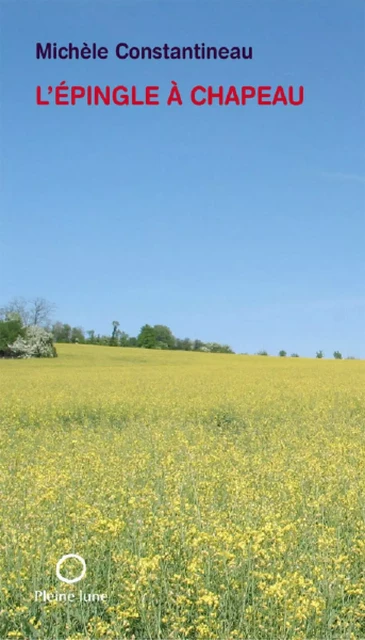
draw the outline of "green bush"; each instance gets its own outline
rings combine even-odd
[[[11,349],[9,345],[13,344],[19,337],[21,338],[25,336],[25,331],[20,320],[14,320],[0,321],[0,357],[6,358],[7,357],[14,357],[14,354]]]

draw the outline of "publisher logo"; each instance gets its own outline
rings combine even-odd
[[[69,584],[73,584],[78,582],[83,579],[86,573],[86,564],[84,559],[80,555],[74,554],[66,554],[59,560],[56,566],[56,574],[58,579],[63,582]],[[61,567],[66,560],[74,558],[81,563],[82,567],[81,573],[77,577],[70,579],[63,577],[60,571]]]
[[[41,589],[34,592],[35,602],[46,603],[52,602],[63,603],[74,603],[78,602],[84,604],[94,603],[98,602],[105,603],[107,599],[107,594],[99,593],[87,593],[80,590],[76,593],[69,590],[66,592],[51,591],[49,592],[45,589]],[[82,557],[76,554],[68,554],[61,557],[56,566],[56,575],[59,580],[67,584],[73,584],[78,582],[83,579],[86,573],[86,562]],[[81,564],[81,571],[79,575],[71,579],[64,577],[61,573],[61,566],[70,559]]]

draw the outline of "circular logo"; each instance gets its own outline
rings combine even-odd
[[[86,571],[86,564],[84,559],[80,556],[76,554],[67,554],[62,557],[58,562],[56,566],[56,575],[59,580],[68,584],[78,583],[85,575]],[[60,569],[63,563],[70,558],[73,558],[79,561],[82,565],[82,570],[79,576],[72,579],[68,579],[62,576],[60,572]]]

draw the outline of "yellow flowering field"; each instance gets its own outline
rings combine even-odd
[[[357,639],[365,636],[365,361],[341,361],[156,351],[82,345],[58,345],[59,358],[52,360],[0,361],[0,490],[0,638],[81,640],[85,638],[176,639]],[[63,555],[74,552],[86,561],[86,576],[76,584],[61,583],[56,574],[56,564]],[[81,589],[84,594],[107,594],[101,601],[57,601],[57,593],[78,594]],[[67,561],[62,574],[70,579],[81,572],[77,559]],[[44,591],[52,596],[44,601],[34,596]]]

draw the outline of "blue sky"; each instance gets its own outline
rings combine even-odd
[[[112,319],[119,319],[122,329],[134,336],[144,322],[168,324],[177,336],[229,343],[237,352],[254,352],[264,348],[274,355],[280,349],[310,357],[320,348],[330,357],[336,348],[345,354],[365,358],[365,172],[364,5],[362,0],[237,2],[223,1],[71,1],[21,2],[1,3],[1,139],[2,209],[0,229],[0,306],[14,296],[42,296],[57,304],[56,319],[99,332],[110,332]],[[159,85],[164,95],[174,79],[185,96],[193,85],[305,85],[305,103],[302,107],[264,106],[195,107],[186,101],[183,106],[135,107],[40,107],[35,104],[35,86],[56,85],[64,79],[68,85]],[[202,42],[218,46],[253,46],[252,61],[120,61],[112,54],[107,61],[36,61],[35,42],[106,45],[113,52],[116,44],[184,46]]]

